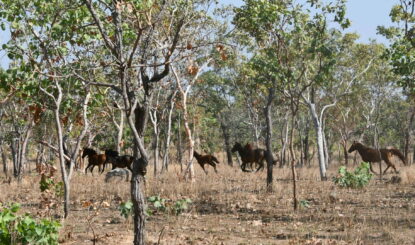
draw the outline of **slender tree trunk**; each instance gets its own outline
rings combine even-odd
[[[288,142],[289,131],[288,114],[288,112],[285,117],[284,130],[285,128],[284,136],[282,144],[281,155],[280,167],[285,166],[286,164],[286,150]]]
[[[154,112],[150,112],[150,118],[153,125],[153,148],[154,166],[154,174],[155,178],[157,176],[159,161],[159,133],[158,124],[157,113],[155,110]]]
[[[8,175],[8,172],[7,157],[6,153],[4,148],[2,148],[2,152],[1,156],[2,155],[3,171],[7,179]]]
[[[325,132],[325,127],[324,125],[322,131],[323,135],[323,139],[324,153],[326,169],[328,168],[329,164],[329,155],[327,139]]]
[[[412,107],[408,122],[408,123],[405,134],[404,152],[405,160],[407,163],[408,165],[409,157],[409,152],[411,141],[412,130],[415,114],[415,107]]]
[[[268,98],[266,106],[264,109],[264,115],[265,113],[267,131],[266,134],[266,150],[265,155],[266,153],[267,169],[267,178],[266,182],[267,186],[267,192],[272,192],[273,190],[273,166],[274,160],[272,152],[272,120],[271,115],[272,109],[272,105],[275,95],[275,91],[274,87],[272,87],[268,89]]]
[[[317,114],[314,103],[308,103],[312,116],[316,133],[317,143],[318,153],[319,165],[321,180],[323,181],[327,180],[326,171],[326,164],[324,150],[324,146],[323,133],[322,126]]]
[[[229,166],[233,166],[233,162],[231,148],[230,137],[229,132],[229,128],[225,123],[223,118],[220,123],[221,123],[221,127],[224,140],[225,149],[227,157],[227,161]]]
[[[180,165],[180,169],[182,173],[183,172],[183,168],[182,159],[183,161],[182,152],[182,143],[181,126],[181,115],[179,111],[178,118],[178,125],[177,144],[177,153],[178,161]]]
[[[117,147],[116,147],[118,152],[120,153],[121,152],[122,142],[124,127],[124,113],[125,112],[121,111],[120,116],[120,121],[117,127],[118,128],[117,135]]]
[[[348,164],[348,159],[347,144],[347,140],[343,139],[342,140],[342,144],[341,142],[343,153],[344,159],[344,163],[346,167]]]
[[[309,138],[310,124],[309,120],[306,119],[306,126],[304,136],[305,136],[303,142],[303,147],[304,164],[306,165],[310,165],[309,147]]]
[[[192,134],[191,130],[189,126],[188,120],[187,107],[186,102],[187,104],[187,99],[186,95],[182,94],[183,102],[183,118],[185,130],[187,137],[189,146],[188,147],[188,160],[186,169],[185,174],[192,182],[195,181],[194,170],[193,162],[194,142],[192,138]]]
[[[18,153],[19,150],[18,149],[20,144],[17,142],[19,142],[18,138],[14,138],[16,139],[12,139],[12,141],[10,145],[11,155],[12,153],[13,169],[13,175],[16,179],[18,177],[18,173],[19,165],[18,167],[19,162],[18,157],[19,154]]]
[[[298,108],[298,104],[296,104],[293,97],[291,97],[291,111],[292,115],[291,119],[290,140],[290,144],[289,148],[291,157],[291,169],[292,173],[293,191],[293,206],[294,210],[297,210],[298,206],[297,193],[297,184],[296,186],[297,180],[297,175],[295,167],[296,158],[295,157],[294,148],[293,143],[294,139],[295,119],[297,114]]]
[[[170,151],[169,150],[170,148],[171,132],[172,117],[174,106],[175,101],[174,99],[177,93],[177,89],[175,92],[173,92],[170,98],[169,108],[168,112],[167,129],[166,135],[165,146],[163,161],[162,166],[162,171],[166,170],[167,171],[168,170],[169,160],[169,155]]]

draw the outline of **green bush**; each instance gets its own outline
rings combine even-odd
[[[171,214],[178,215],[188,210],[190,202],[192,204],[192,200],[188,198],[183,199],[179,199],[175,201],[168,199],[163,198],[158,195],[156,196],[151,196],[147,198],[148,204],[147,208],[145,212],[148,217],[157,213],[166,213]],[[132,213],[132,203],[129,201],[125,203],[122,203],[119,207],[120,212],[122,217],[128,218]]]
[[[132,213],[133,205],[134,204],[130,201],[126,201],[128,202],[121,203],[121,205],[119,207],[120,212],[121,216],[122,216],[127,219]]]
[[[0,213],[0,244],[37,244],[41,245],[58,244],[58,231],[61,224],[57,221],[53,221],[45,219],[40,220],[39,222],[33,219],[29,214],[25,214],[21,216],[17,215],[17,213],[20,208],[20,204],[13,204],[9,207],[3,207]]]
[[[345,166],[340,167],[338,171],[339,175],[333,178],[334,183],[339,186],[341,187],[352,188],[362,188],[367,185],[370,181],[373,175],[369,172],[370,167],[369,163],[363,162],[362,162],[360,166],[355,169],[354,172],[348,172]]]
[[[187,198],[185,199],[181,199],[176,201],[173,206],[172,209],[175,215],[178,215],[185,211],[187,211],[188,208],[188,204],[192,203],[191,199]]]

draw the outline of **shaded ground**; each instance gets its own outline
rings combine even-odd
[[[274,193],[268,195],[265,191],[265,172],[255,173],[243,173],[239,170],[220,165],[217,176],[211,168],[207,177],[196,165],[197,179],[195,184],[180,181],[178,168],[155,179],[150,174],[145,188],[146,196],[159,195],[164,198],[175,200],[190,197],[193,201],[189,211],[178,216],[160,212],[147,218],[147,240],[149,244],[193,244],[415,244],[415,167],[401,168],[401,183],[392,184],[387,181],[372,180],[369,186],[363,190],[338,189],[331,181],[320,182],[317,169],[298,169],[300,210],[294,212],[292,208],[292,186],[288,169],[275,169]],[[120,203],[129,200],[129,182],[103,183],[104,175],[87,176],[77,172],[73,180],[71,214],[61,231],[60,241],[65,244],[92,244],[94,233],[98,244],[132,244],[132,222],[120,216],[118,208]],[[40,193],[38,185],[40,177],[34,174],[26,177],[21,185],[13,182],[0,184],[0,203],[19,202],[23,204],[23,210],[35,214],[39,212]],[[59,208],[50,211],[47,215],[59,217],[62,213]],[[393,175],[387,175],[385,179],[390,179]],[[84,203],[94,204],[89,206]]]

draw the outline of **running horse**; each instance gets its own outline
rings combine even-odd
[[[88,156],[88,165],[85,169],[85,175],[87,172],[88,168],[91,168],[90,171],[92,173],[95,166],[99,166],[98,167],[101,173],[102,174],[105,168],[106,159],[107,159],[105,154],[96,154],[98,153],[94,150],[90,148],[84,148],[83,151],[82,158],[86,158],[84,157]],[[102,165],[102,169],[101,171],[101,167]]]
[[[196,159],[199,164],[202,168],[204,170],[205,174],[207,174],[207,170],[206,172],[204,165],[207,164],[211,165],[214,169],[214,170],[217,174],[216,164],[219,164],[219,162],[215,156],[209,154],[205,155],[202,155],[194,151],[194,153],[193,155]]]
[[[112,170],[114,170],[116,168],[128,168],[132,173],[132,164],[134,160],[134,157],[129,155],[119,155],[119,152],[112,150],[105,150],[105,154],[107,158],[107,159],[105,164],[110,163],[112,164]]]
[[[247,170],[246,171],[246,166],[249,162],[250,163],[251,169],[252,172],[252,164],[255,163],[259,165],[259,166],[256,171],[260,171],[259,170],[264,168],[265,153],[265,149],[258,148],[254,149],[250,143],[246,144],[244,148],[240,143],[236,142],[231,150],[233,152],[238,152],[241,158],[242,162],[241,169],[245,172],[251,172]]]
[[[398,172],[395,166],[391,161],[391,157],[394,155],[399,157],[398,158],[406,165],[405,158],[403,154],[397,149],[393,148],[383,148],[379,149],[379,150],[368,147],[359,142],[356,141],[355,140],[348,151],[350,153],[351,153],[356,150],[358,151],[363,161],[369,163],[371,171],[376,174],[376,173],[372,168],[372,163],[376,162],[380,162],[379,163],[383,160],[387,164],[387,168],[384,170],[383,174],[385,174],[387,170],[391,167],[394,169],[395,173],[399,173]]]

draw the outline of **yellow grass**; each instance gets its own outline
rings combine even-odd
[[[415,167],[399,167],[401,182],[396,184],[388,183],[394,174],[388,174],[383,181],[373,179],[368,187],[362,190],[339,189],[330,181],[320,182],[318,167],[298,169],[298,197],[303,205],[297,212],[293,211],[291,172],[289,168],[274,168],[274,193],[266,193],[265,183],[266,171],[255,173],[242,173],[238,167],[231,168],[225,165],[222,158],[221,163],[218,168],[219,174],[215,174],[212,167],[208,167],[209,174],[205,175],[199,165],[195,165],[196,183],[184,182],[178,165],[172,165],[168,172],[154,178],[152,168],[148,169],[147,183],[144,189],[146,197],[157,195],[170,200],[190,198],[193,202],[189,211],[178,216],[168,213],[159,213],[148,217],[146,231],[148,244],[156,244],[160,238],[160,244],[413,244],[415,240]],[[132,222],[120,216],[118,209],[120,203],[130,200],[129,182],[104,182],[104,176],[94,172],[94,177],[78,172],[73,177],[71,188],[71,213],[61,230],[60,239],[64,244],[92,244],[92,226],[98,237],[98,244],[132,244]],[[36,173],[25,177],[22,183],[0,184],[0,203],[19,202],[23,204],[23,210],[36,215],[39,210],[40,192],[38,187],[40,178]],[[48,214],[59,218],[62,213],[60,206]],[[329,166],[329,179],[336,174],[338,166]],[[83,205],[90,201],[96,209]],[[88,225],[89,218],[92,225]]]

